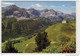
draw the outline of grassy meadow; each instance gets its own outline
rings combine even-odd
[[[44,49],[41,50],[43,51],[37,52],[34,51],[37,46],[35,39],[37,35],[37,34],[31,38],[27,40],[26,41],[26,37],[20,37],[13,39],[10,40],[15,41],[13,40],[18,41],[20,40],[19,44],[18,42],[17,42],[13,44],[16,50],[18,50],[19,53],[75,53],[76,51],[76,41],[75,43],[76,39],[76,22],[75,21],[71,21],[68,23],[58,23],[48,27],[45,31],[47,34],[47,38],[50,42],[50,44]],[[6,41],[2,43],[2,49],[4,52],[5,48],[5,44],[9,41]]]

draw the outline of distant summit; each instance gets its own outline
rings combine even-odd
[[[61,22],[63,20],[70,21],[77,20],[75,19],[76,17],[76,13],[69,14],[65,14],[60,11],[56,11],[53,9],[46,9],[48,8],[41,10],[37,10],[33,8],[28,9],[22,8],[20,8],[15,5],[12,5],[2,8],[2,11],[3,15],[10,17],[14,17],[18,19],[21,18],[27,19],[32,18],[32,19],[36,19],[36,17],[44,17],[50,19],[50,20],[59,21]],[[33,17],[34,17],[35,18],[33,18]],[[20,20],[21,20],[22,19],[20,19]]]

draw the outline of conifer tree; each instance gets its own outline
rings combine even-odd
[[[47,38],[47,33],[45,32],[41,33],[38,33],[38,34],[35,39],[37,46],[37,48],[35,49],[38,53],[38,51],[42,51],[42,49],[45,49],[49,44],[49,42]]]

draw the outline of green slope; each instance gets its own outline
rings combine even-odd
[[[33,51],[36,47],[35,40],[35,35],[34,37],[26,41],[20,43],[16,43],[15,46],[15,47],[19,52],[23,52],[23,53],[27,52],[32,53]]]
[[[64,23],[59,23],[59,24],[56,24],[49,27],[44,31],[47,32],[48,38],[49,41],[51,41],[50,45],[47,48],[42,51],[42,54],[43,52],[48,52],[49,53],[49,51],[50,51],[50,54],[52,52],[52,48],[54,47],[57,50],[57,48],[60,49],[59,47],[60,47],[61,44],[60,42],[61,40],[60,40],[62,36],[63,39],[64,39],[64,37],[69,37],[71,39],[69,43],[71,43],[71,41],[76,39],[76,22],[75,21],[71,21],[71,22],[67,23],[64,24]],[[14,44],[15,47],[19,52],[23,52],[23,53],[33,53],[33,50],[37,47],[36,43],[35,43],[35,38],[36,36],[32,37],[31,39],[19,43]],[[57,52],[56,50],[55,52]],[[47,51],[47,50],[49,50]],[[55,46],[55,47],[54,46]],[[51,50],[51,51],[50,50]]]
[[[46,49],[42,49],[44,50],[40,53],[46,53],[44,52],[49,53],[62,53],[61,50],[63,47],[70,46],[71,47],[72,50],[72,48],[76,49],[75,46],[76,48],[76,44],[73,44],[73,40],[76,40],[76,22],[75,21],[71,21],[71,22],[64,24],[63,23],[57,24],[51,26],[45,30],[48,34],[48,40],[52,42]],[[66,42],[66,38],[69,38],[71,40],[68,42]],[[73,45],[71,46],[69,45]],[[66,53],[66,52],[65,51],[65,53]]]
[[[75,38],[76,34],[75,36],[76,32],[75,33],[76,29],[76,24],[73,20],[73,22],[65,23],[67,24],[62,23],[53,25],[48,28],[45,30],[48,34],[48,39],[51,41],[59,41],[59,37],[66,36],[66,37]]]

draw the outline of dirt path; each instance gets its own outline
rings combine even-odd
[[[28,46],[28,44],[25,45]]]
[[[51,41],[50,44],[53,44],[58,42]]]
[[[56,43],[52,41],[53,42],[49,42],[52,44]]]
[[[27,44],[26,43],[26,48],[29,44],[34,43],[36,42],[31,42]]]

